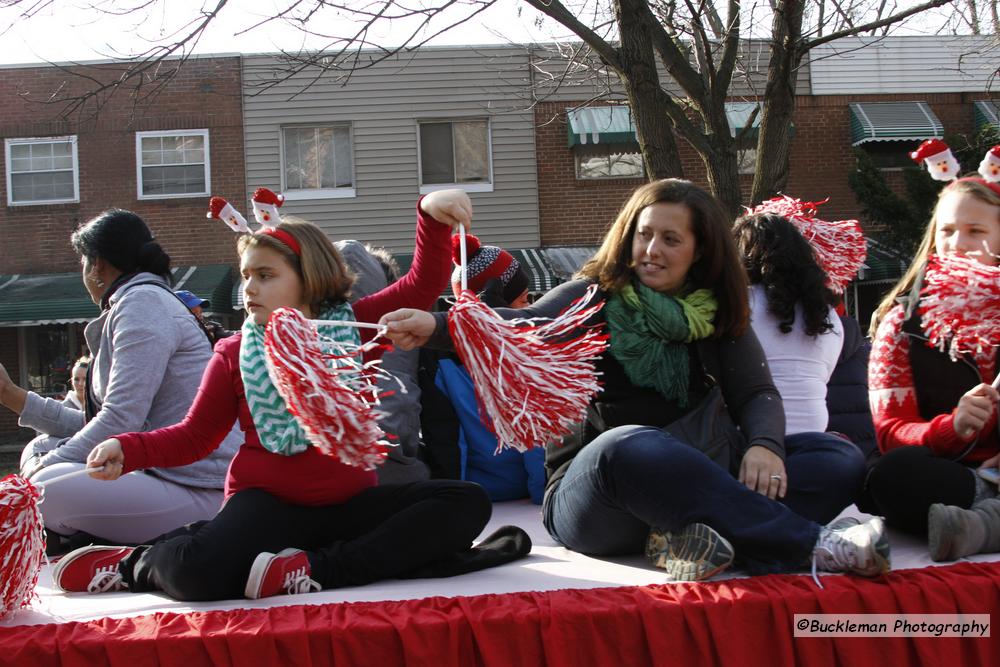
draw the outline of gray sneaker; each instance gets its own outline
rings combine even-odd
[[[883,521],[879,516],[851,526],[841,520],[822,528],[813,552],[813,569],[831,572],[842,572],[871,577],[886,573],[890,570],[890,548]]]
[[[667,532],[654,528],[650,531],[646,545],[646,555],[653,565],[666,571],[674,581],[699,581],[707,579],[723,571],[733,563],[734,551],[732,545],[716,531],[705,524],[693,523],[676,532]]]
[[[861,520],[856,517],[850,516],[844,516],[833,521],[825,526],[831,530],[843,530],[860,524]]]

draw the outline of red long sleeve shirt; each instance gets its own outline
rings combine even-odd
[[[124,452],[124,472],[151,467],[179,466],[199,460],[219,445],[237,418],[246,440],[230,463],[225,489],[226,498],[242,489],[255,488],[263,490],[289,503],[316,506],[342,503],[361,491],[378,483],[375,472],[348,466],[312,447],[299,455],[285,456],[268,452],[261,444],[250,413],[239,368],[239,350],[242,336],[238,334],[219,341],[205,371],[196,397],[184,420],[172,426],[143,433],[131,433],[118,436]],[[415,253],[410,271],[394,284],[353,304],[356,320],[375,323],[383,314],[402,307],[429,309],[449,282],[451,267],[450,228],[419,212]],[[362,330],[362,338],[371,338],[371,330]]]
[[[901,446],[928,446],[937,456],[954,457],[963,453],[976,436],[966,439],[958,435],[954,428],[954,410],[927,420],[920,416],[909,354],[910,337],[902,330],[904,319],[903,307],[897,305],[888,313],[879,326],[870,355],[868,376],[870,405],[879,448],[884,452]],[[963,460],[970,462],[980,462],[996,454],[1000,448],[997,436],[997,414],[995,411],[981,432],[980,440],[975,447]],[[995,351],[987,350],[974,357],[982,382],[990,383],[995,376]]]

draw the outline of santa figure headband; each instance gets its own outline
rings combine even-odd
[[[976,182],[986,186],[1000,195],[1000,145],[994,146],[987,152],[979,166],[978,172],[982,177],[969,177],[959,178],[960,166],[949,146],[944,142],[938,139],[927,139],[916,150],[909,153],[910,158],[916,162],[925,164],[931,177],[936,180],[957,182],[962,181]]]
[[[280,222],[279,207],[283,204],[285,197],[266,188],[257,188],[252,198],[252,205],[255,217],[260,226],[256,233],[268,235],[280,241],[294,252],[297,256],[301,256],[301,247],[297,240],[289,233],[276,227]],[[236,233],[253,233],[243,215],[224,199],[214,195],[210,200],[207,218],[220,220]]]

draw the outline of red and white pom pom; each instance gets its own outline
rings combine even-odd
[[[206,217],[210,219],[217,219],[222,221],[233,231],[238,233],[251,231],[245,217],[231,205],[228,201],[221,197],[213,196],[210,200],[209,210]]]
[[[807,202],[783,195],[764,202],[747,212],[752,213],[773,213],[787,218],[799,231],[812,247],[818,263],[827,275],[827,287],[837,294],[842,294],[847,285],[855,278],[866,257],[866,241],[858,220],[825,221],[816,217],[819,206],[829,201]]]
[[[268,369],[273,383],[285,402],[290,413],[295,416],[311,443],[327,455],[335,456],[344,464],[371,470],[384,461],[388,445],[377,422],[380,416],[371,404],[376,398],[374,367],[377,361],[364,364],[358,361],[364,352],[380,346],[373,341],[361,346],[342,346],[335,352],[328,351],[314,323],[294,309],[280,308],[272,312],[265,330],[265,351]]]
[[[279,209],[285,201],[284,195],[274,193],[271,189],[263,188],[257,188],[252,197],[252,207],[255,218],[262,228],[272,228],[277,226],[280,222]]]
[[[961,167],[947,144],[939,139],[929,139],[921,143],[918,149],[909,153],[910,158],[919,165],[922,161],[932,178],[941,181],[950,181],[958,178]]]
[[[992,183],[1000,183],[1000,144],[993,147],[987,152],[979,166],[978,171],[985,181]]]
[[[928,260],[921,291],[920,312],[923,330],[932,345],[956,359],[967,353],[977,354],[1000,345],[1000,267],[987,265],[966,257],[932,255]]]
[[[594,285],[554,320],[503,320],[469,290],[463,291],[449,313],[449,328],[454,345],[473,381],[484,420],[498,437],[498,452],[507,447],[523,451],[563,436],[574,423],[584,419],[591,398],[600,388],[592,360],[607,348],[607,336],[596,327],[585,324],[603,307],[603,300],[589,306],[598,287]]]
[[[40,495],[35,486],[18,475],[9,475],[0,480],[0,605],[0,621],[19,609],[29,605],[34,593],[45,549],[45,539],[41,514],[39,509]]]

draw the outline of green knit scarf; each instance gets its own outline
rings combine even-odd
[[[605,311],[610,337],[610,353],[622,366],[629,380],[637,386],[655,389],[668,400],[674,400],[682,409],[688,405],[689,357],[686,344],[713,335],[715,328],[713,322],[718,304],[713,292],[709,289],[698,289],[681,298],[667,296],[637,282],[614,294],[606,302]]]
[[[298,422],[288,410],[285,402],[273,384],[266,362],[264,344],[265,327],[255,324],[252,317],[248,317],[243,326],[239,362],[248,407],[262,446],[273,453],[289,456],[301,453],[309,447],[309,440]],[[338,342],[359,345],[360,337],[357,328],[335,325],[318,325],[318,330],[321,336]],[[349,304],[345,303],[323,311],[318,318],[324,320],[355,321],[353,310]]]

